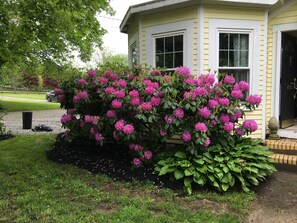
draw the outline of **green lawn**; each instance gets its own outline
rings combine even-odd
[[[232,192],[224,194],[204,191],[196,192],[190,197],[179,196],[179,192],[158,188],[151,184],[140,182],[127,183],[114,181],[104,175],[94,175],[85,170],[73,166],[54,163],[46,159],[46,151],[49,150],[54,141],[55,135],[34,135],[29,136],[18,136],[10,140],[0,141],[0,217],[0,222],[89,222],[153,222],[197,222],[209,223],[213,222],[228,223],[241,222],[248,211],[247,206],[255,197],[254,193],[246,193]]]
[[[45,92],[14,92],[6,91],[4,92],[0,92],[0,97],[3,96],[8,97],[19,98],[28,99],[32,99],[45,100]]]
[[[25,111],[44,110],[52,110],[61,108],[59,103],[39,102],[23,101],[17,100],[1,100],[0,102],[3,106],[5,111],[9,112],[16,111]]]

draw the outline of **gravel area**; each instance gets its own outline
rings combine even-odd
[[[64,130],[61,126],[60,119],[63,114],[65,114],[65,110],[50,110],[36,111],[32,111],[32,128],[33,128],[38,125],[46,125],[52,128],[54,130],[50,133],[59,133],[64,131]],[[6,127],[6,130],[10,130],[13,134],[32,134],[49,133],[47,132],[35,132],[30,129],[23,129],[22,115],[22,111],[18,111],[20,112],[13,112],[7,113],[4,117],[4,123]]]

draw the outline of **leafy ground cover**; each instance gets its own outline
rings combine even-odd
[[[4,111],[8,112],[17,111],[24,111],[43,110],[52,110],[61,108],[59,103],[37,102],[25,101],[15,100],[1,100],[1,104],[3,105],[4,109]]]
[[[113,175],[112,165],[116,165],[119,159],[110,159],[107,153],[88,153],[90,157],[82,156],[75,164],[82,167],[84,163],[86,169],[79,168],[72,165],[64,164],[67,160],[60,160],[60,164],[47,159],[47,153],[55,142],[55,135],[32,135],[30,136],[18,136],[8,140],[0,141],[0,178],[2,182],[0,186],[0,222],[7,222],[229,222],[241,222],[247,213],[249,202],[255,198],[254,193],[230,192],[222,194],[204,189],[195,191],[191,197],[185,197],[181,189],[168,189],[140,179],[116,179]],[[137,169],[132,169],[130,161],[125,160],[129,167],[122,166],[130,176],[137,175]],[[105,163],[101,167],[97,166],[97,171],[88,171],[86,167],[94,166],[95,159],[97,164],[101,161]],[[80,149],[72,147],[67,157],[74,157]],[[54,146],[60,145],[58,139]],[[125,157],[121,156],[123,166]],[[86,148],[93,149],[91,146]]]

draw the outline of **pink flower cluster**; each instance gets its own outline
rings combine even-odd
[[[251,95],[253,96],[249,96],[246,98],[246,102],[250,103],[250,104],[258,106],[260,104],[262,99],[261,100],[261,96],[255,95]]]
[[[174,110],[173,113],[174,117],[178,119],[183,119],[184,117],[184,110],[182,108],[178,108]]]
[[[126,124],[125,126],[125,123],[123,119],[122,119],[118,121],[117,121],[114,126],[117,131],[121,131],[125,133],[127,135],[133,135],[134,133],[134,126],[130,124]]]
[[[257,123],[253,120],[245,120],[243,123],[243,127],[247,129],[251,132],[253,132],[257,130],[258,128],[258,127]]]
[[[176,73],[181,77],[188,77],[192,74],[191,73],[189,68],[180,66],[181,67],[179,67],[175,69],[175,73]]]
[[[197,131],[206,132],[207,130],[207,125],[206,127],[205,123],[198,122],[197,124],[196,122],[194,129]]]

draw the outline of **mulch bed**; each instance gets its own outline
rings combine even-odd
[[[9,139],[15,137],[15,135],[11,134],[0,134],[0,141]]]
[[[65,141],[61,134],[57,136],[57,137],[52,149],[48,152],[47,156],[50,160],[61,163],[65,163],[74,165],[87,170],[95,174],[99,173],[104,174],[115,180],[131,182],[135,180],[142,181],[149,181],[156,185],[173,189],[182,189],[182,182],[170,181],[167,176],[161,177],[154,173],[154,168],[143,166],[138,168],[134,167],[131,162],[132,158],[127,147],[116,145],[108,145],[101,148],[91,141],[79,139],[74,140],[70,143]]]

